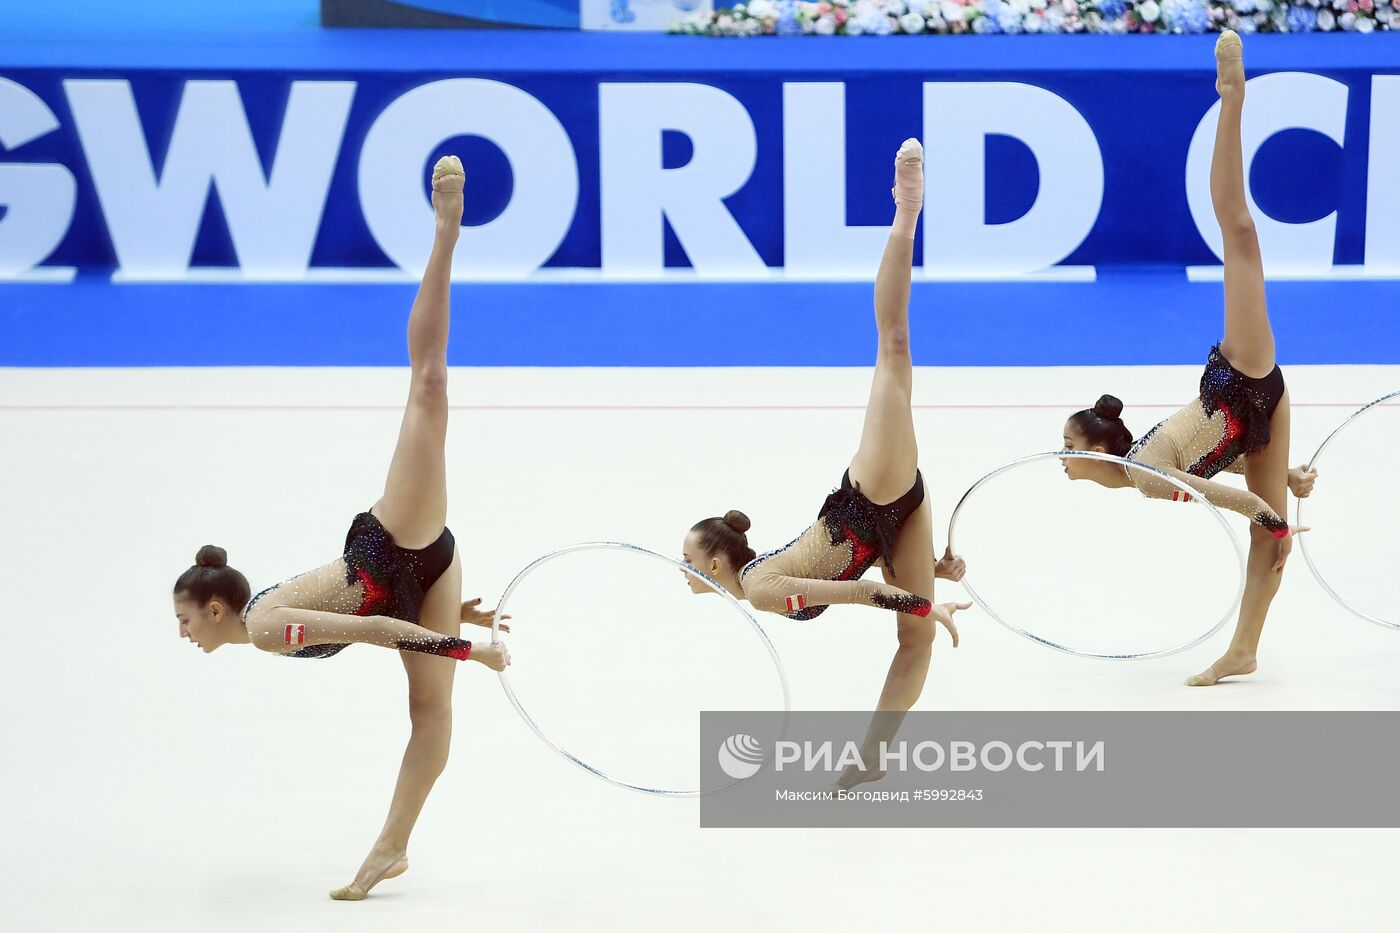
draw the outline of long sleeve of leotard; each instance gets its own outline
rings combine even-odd
[[[1288,525],[1263,499],[1253,492],[1222,483],[1203,479],[1173,468],[1159,467],[1164,472],[1186,484],[1216,507],[1239,513],[1268,530],[1277,538],[1287,536]],[[1135,487],[1145,495],[1152,498],[1181,500],[1184,495],[1177,486],[1155,475],[1135,470],[1138,475],[1133,476]]]
[[[816,606],[847,604],[864,605],[926,617],[931,609],[930,601],[889,584],[865,580],[833,581],[795,577],[776,573],[758,574],[752,583],[745,581],[744,591],[751,604],[761,611],[789,613]]]

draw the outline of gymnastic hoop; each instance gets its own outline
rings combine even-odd
[[[1389,621],[1359,609],[1347,602],[1325,578],[1319,569],[1307,543],[1308,535],[1300,535],[1299,540],[1300,550],[1312,575],[1333,600],[1353,615],[1372,623],[1393,630],[1400,630],[1400,622]],[[1313,469],[1323,453],[1337,436],[1364,413],[1400,397],[1400,389],[1373,401],[1355,411],[1325,438],[1308,463],[1309,469]],[[1298,499],[1295,519],[1299,526],[1303,525],[1304,499]]]
[[[783,695],[783,732],[791,709],[789,688],[785,670],[774,646],[757,620],[737,599],[714,580],[698,569],[659,552],[624,542],[595,541],[573,544],[542,555],[519,572],[503,593],[492,621],[492,644],[500,642],[499,625],[512,596],[522,581],[542,565],[568,554],[591,550],[613,550],[647,555],[695,576],[734,607],[748,622],[766,650],[774,666]],[[498,676],[507,696],[521,718],[542,741],[579,768],[611,784],[649,795],[677,798],[708,796],[735,786],[739,781],[708,790],[655,788],[619,779],[591,765],[564,747],[547,734],[524,707],[512,689],[507,674],[502,670]]]
[[[1189,496],[1189,500],[1207,508],[1225,532],[1237,557],[1239,572],[1239,583],[1234,597],[1217,622],[1204,633],[1183,644],[1170,648],[1151,651],[1107,654],[1081,650],[1035,634],[1009,621],[996,611],[974,587],[966,575],[961,582],[973,601],[1000,624],[1019,635],[1049,648],[1079,657],[1109,660],[1136,660],[1165,657],[1190,649],[1216,634],[1231,618],[1242,599],[1245,584],[1246,562],[1245,554],[1225,518],[1216,507],[1185,483],[1156,468],[1097,451],[1062,451],[1035,454],[1020,458],[995,469],[977,481],[965,492],[955,508],[950,519],[947,539],[948,547],[956,552],[955,531],[958,518],[970,496],[979,488],[1001,474],[1027,464],[1049,460],[1082,459],[1116,463],[1128,469],[1139,469],[1156,474]]]

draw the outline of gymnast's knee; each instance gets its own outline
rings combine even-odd
[[[450,736],[452,721],[452,708],[450,703],[439,700],[421,700],[410,697],[409,710],[412,727],[415,732],[440,730]]]
[[[932,619],[901,615],[898,622],[898,643],[901,648],[925,648],[932,645],[935,639],[936,627]]]
[[[881,329],[879,333],[879,351],[882,356],[894,358],[908,357],[910,353],[910,333],[908,325],[890,325]]]
[[[1267,549],[1272,550],[1276,545],[1278,540],[1270,530],[1257,523],[1251,523],[1250,530],[1250,546],[1252,550],[1262,550]]]
[[[412,372],[412,387],[411,391],[415,401],[428,404],[447,403],[448,369],[444,362],[435,361],[415,366]]]

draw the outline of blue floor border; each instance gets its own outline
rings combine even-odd
[[[459,284],[453,288],[453,337],[448,360],[456,366],[867,366],[874,359],[875,339],[869,283],[546,284]],[[0,366],[392,366],[405,364],[404,323],[415,292],[412,285],[300,284],[111,284],[105,277],[85,276],[68,285],[0,284]],[[1190,282],[1176,272],[1102,276],[1096,283],[915,283],[910,303],[914,359],[919,365],[996,366],[1198,364],[1222,331],[1222,285]],[[1400,364],[1400,281],[1271,281],[1267,294],[1283,364]]]

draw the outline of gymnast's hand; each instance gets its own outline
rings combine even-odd
[[[1288,485],[1295,498],[1307,498],[1311,493],[1318,474],[1316,470],[1304,465],[1291,469],[1288,474]]]
[[[949,632],[952,638],[953,648],[957,647],[959,643],[958,631],[953,620],[953,614],[957,611],[969,609],[973,604],[969,602],[950,602],[933,604],[929,617],[945,627]]]
[[[479,596],[462,604],[460,618],[463,623],[487,628],[491,628],[496,609],[486,610],[481,610],[477,608],[483,600]],[[503,633],[511,630],[509,625],[504,624],[504,620],[512,617],[508,614],[502,616],[503,623],[498,627]]]
[[[1296,535],[1309,531],[1310,527],[1289,526],[1289,535],[1277,540],[1275,561],[1272,568],[1273,572],[1281,572],[1291,552],[1293,540]]]
[[[935,563],[935,578],[951,580],[955,582],[959,581],[964,577],[966,570],[966,562],[961,556],[953,555],[950,548],[945,550],[945,555]]]

